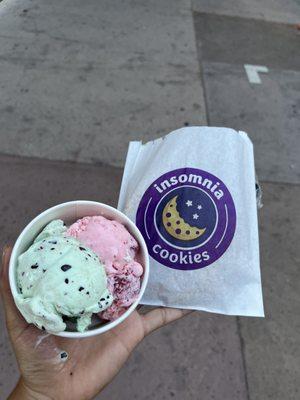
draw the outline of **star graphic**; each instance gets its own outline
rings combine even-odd
[[[197,208],[199,210],[203,209],[202,208],[202,205],[198,205]]]
[[[185,204],[189,207],[193,205],[191,204],[193,204],[191,200],[187,200],[187,202]]]
[[[193,219],[195,219],[195,220],[199,218],[199,215],[197,214],[193,214]]]

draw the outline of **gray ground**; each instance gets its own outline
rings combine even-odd
[[[0,5],[0,204],[1,217],[0,245],[14,240],[21,228],[40,211],[56,203],[77,198],[95,199],[116,205],[128,141],[132,139],[152,139],[184,125],[206,124],[232,127],[247,131],[255,144],[256,163],[264,194],[264,206],[260,213],[261,264],[266,314],[266,319],[228,317],[202,313],[196,313],[151,335],[140,345],[116,379],[98,398],[103,400],[122,399],[145,399],[284,400],[299,400],[300,364],[300,297],[298,240],[300,220],[299,109],[300,88],[299,31],[295,24],[300,21],[300,5],[298,0],[233,0],[222,2],[215,0],[82,1],[4,0]],[[18,377],[16,363],[5,332],[3,318],[1,313],[0,346],[0,399],[5,399]],[[257,64],[269,67],[269,73],[261,75],[261,85],[249,84],[243,64]]]

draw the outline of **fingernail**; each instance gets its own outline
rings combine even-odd
[[[2,263],[4,263],[6,258],[7,253],[10,247],[8,244],[5,244],[2,251]]]
[[[3,273],[4,265],[6,250],[6,246],[4,246],[2,252],[2,262],[0,266],[0,278],[2,282]]]
[[[6,244],[3,248],[2,253],[2,262],[4,262],[7,250],[7,246]]]

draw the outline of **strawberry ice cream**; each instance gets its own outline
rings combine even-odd
[[[90,248],[97,254],[99,258],[105,265],[106,272],[108,276],[108,288],[114,298],[112,305],[102,313],[100,313],[100,317],[107,320],[114,320],[124,313],[129,306],[137,299],[140,289],[140,280],[143,273],[143,267],[135,260],[139,249],[138,244],[134,237],[130,234],[124,226],[117,221],[109,220],[101,216],[90,216],[80,219],[70,226],[66,234],[73,237]]]

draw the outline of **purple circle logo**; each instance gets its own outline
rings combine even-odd
[[[136,218],[136,223],[146,241],[150,255],[160,263],[168,267],[183,270],[192,270],[206,267],[221,257],[229,246],[233,238],[236,225],[236,213],[234,204],[231,194],[223,182],[215,176],[205,171],[193,168],[181,168],[169,172],[161,176],[152,183],[143,195],[138,208]]]

